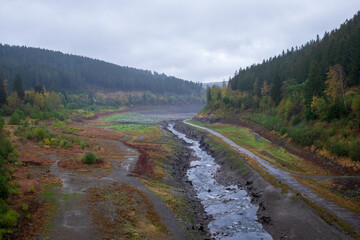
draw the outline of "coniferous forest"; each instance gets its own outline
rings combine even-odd
[[[36,48],[5,45],[0,44],[0,75],[2,79],[7,79],[10,87],[17,73],[23,80],[24,89],[30,89],[35,85],[43,85],[46,89],[55,91],[68,90],[84,90],[93,89],[117,91],[149,91],[156,94],[170,93],[177,94],[198,94],[201,90],[201,84],[183,80],[178,78],[155,72],[120,66],[99,60],[74,55],[64,54],[60,52]]]
[[[326,150],[332,155],[349,157],[353,160],[360,160],[360,11],[352,19],[348,20],[337,29],[325,33],[321,39],[318,35],[316,40],[311,40],[304,45],[283,51],[280,55],[269,58],[261,63],[236,71],[234,76],[230,78],[228,86],[219,87],[215,86],[207,89],[207,105],[203,112],[222,113],[229,114],[220,114],[229,118],[234,118],[259,124],[272,131],[276,131],[284,137],[288,137],[305,146],[312,146],[319,150]]]

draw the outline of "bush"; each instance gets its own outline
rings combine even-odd
[[[313,144],[316,137],[316,133],[309,128],[309,127],[304,124],[300,124],[300,125],[290,128],[288,132],[289,137],[290,137],[295,141],[302,145],[309,146],[310,146]]]
[[[27,203],[23,203],[22,206],[22,210],[26,212],[27,211],[29,210],[29,205]]]
[[[294,126],[300,123],[302,119],[301,118],[299,115],[295,115],[291,118],[290,123],[291,124],[289,125]]]
[[[10,141],[6,138],[0,135],[0,160],[7,160],[10,153],[11,153],[15,150],[14,149],[12,146]]]
[[[44,139],[46,135],[46,133],[45,129],[41,128],[36,128],[34,134],[35,139],[39,141]]]
[[[9,209],[6,213],[0,216],[0,224],[1,228],[5,228],[14,227],[16,226],[19,215],[15,210]]]
[[[339,141],[335,138],[333,138],[329,140],[327,145],[326,148],[331,152],[340,156],[348,156],[348,144],[345,142]]]
[[[24,118],[24,114],[21,110],[17,109],[11,116],[9,122],[9,123],[14,125],[18,125],[20,124],[22,119]]]
[[[9,188],[8,188],[6,179],[3,177],[1,177],[0,180],[0,198],[5,200],[6,199],[8,198],[9,194]]]
[[[68,141],[68,139],[64,138],[62,140],[61,138],[60,145],[60,146],[66,149],[69,149],[73,147],[71,143],[71,142]]]
[[[280,134],[283,135],[286,133],[287,133],[287,128],[285,126],[280,129]]]
[[[349,147],[349,155],[351,159],[351,160],[356,161],[360,161],[360,140],[356,140],[352,142]]]
[[[82,161],[86,164],[94,164],[98,158],[94,153],[90,152],[86,152],[82,157]]]
[[[39,141],[43,141],[46,138],[50,139],[52,136],[51,132],[45,128],[43,127],[35,127],[31,126],[33,127],[18,128],[15,133],[16,134],[23,135],[25,139],[35,140]]]

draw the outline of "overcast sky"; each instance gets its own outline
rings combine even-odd
[[[323,36],[324,32],[337,28],[347,19],[352,18],[355,13],[360,10],[360,0],[213,0],[125,0],[101,0],[0,0],[0,43],[14,45],[23,45],[43,48],[95,58],[121,65],[156,71],[188,80],[206,82],[227,80],[236,70],[279,54],[283,50],[303,44],[319,35]]]

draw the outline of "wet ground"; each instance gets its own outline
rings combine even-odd
[[[77,127],[86,127],[81,136],[89,138],[97,148],[102,149],[101,155],[104,156],[104,164],[92,167],[75,166],[69,158],[73,156],[70,149],[68,154],[54,151],[48,153],[40,151],[36,154],[53,163],[49,166],[32,167],[30,173],[36,180],[45,174],[49,174],[60,180],[58,184],[49,186],[40,196],[38,200],[43,204],[51,205],[52,212],[47,213],[46,226],[31,239],[115,239],[120,236],[129,239],[187,239],[186,227],[159,197],[147,188],[134,172],[140,154],[138,150],[122,142],[130,137],[109,130],[96,128],[102,125],[93,120],[89,122],[79,122]],[[159,109],[152,112],[147,108],[135,112],[140,118],[149,119],[184,119],[189,116],[194,116],[196,112],[167,113],[166,109]],[[132,230],[128,228],[125,232],[109,230],[116,228],[124,228],[124,224],[139,229],[144,223],[144,230],[131,234]],[[119,203],[125,199],[133,204],[137,203],[137,208],[131,208],[121,210]],[[165,143],[169,134],[161,127]],[[147,219],[139,219],[133,216],[142,213]],[[125,193],[115,195],[111,192],[122,189]],[[150,208],[149,212],[143,211]],[[178,111],[177,107],[174,111]]]
[[[205,127],[201,127],[190,123],[184,122],[191,126],[205,130],[210,133],[219,138],[241,154],[245,154],[260,163],[262,168],[267,172],[276,178],[283,183],[287,184],[289,186],[294,190],[300,192],[303,196],[321,207],[326,209],[331,212],[344,221],[350,224],[360,234],[360,217],[359,215],[344,208],[332,202],[326,200],[319,196],[315,193],[309,188],[303,185],[296,180],[291,174],[284,170],[277,167],[254,154],[250,151],[238,145],[231,140],[225,137],[219,133],[210,129]]]
[[[168,128],[172,133],[190,145],[189,147],[198,160],[190,162],[190,167],[187,172],[187,177],[191,182],[197,193],[197,197],[201,200],[207,214],[211,216],[213,220],[208,225],[213,238],[216,239],[265,239],[273,239],[262,227],[257,218],[258,205],[251,203],[251,198],[245,190],[239,189],[237,185],[223,186],[215,180],[215,175],[220,166],[216,164],[215,159],[202,150],[198,141],[189,139],[183,134],[174,129],[174,124],[170,124]]]

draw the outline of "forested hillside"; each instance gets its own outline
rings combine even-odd
[[[0,78],[8,80],[8,85],[13,86],[12,82],[17,74],[22,78],[24,89],[30,89],[35,85],[43,85],[48,90],[60,91],[63,90],[84,90],[93,89],[117,91],[149,91],[156,94],[162,94],[167,92],[175,94],[198,95],[201,91],[201,84],[188,81],[146,70],[141,70],[129,67],[124,67],[102,61],[80,56],[71,55],[53,51],[36,48],[4,45],[0,44]]]
[[[250,121],[262,125],[270,130],[275,130],[284,136],[288,136],[299,143],[306,146],[313,146],[319,150],[325,149],[329,152],[337,156],[349,157],[353,160],[360,160],[360,93],[359,89],[360,81],[360,11],[353,18],[342,24],[340,28],[324,34],[322,38],[318,37],[304,45],[283,52],[279,55],[247,68],[237,71],[226,88],[214,87],[207,89],[207,105],[204,111],[242,120]]]

